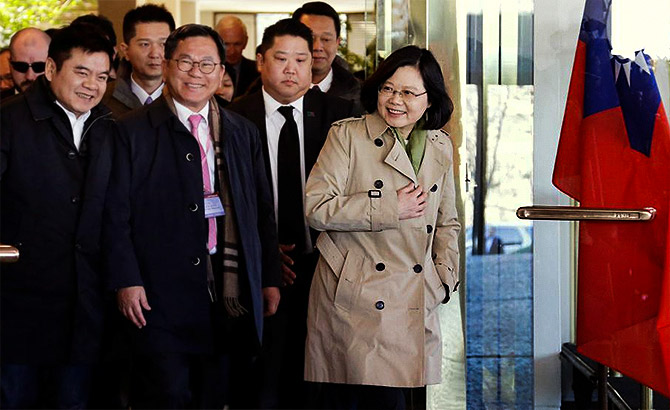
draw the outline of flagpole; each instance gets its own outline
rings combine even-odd
[[[597,381],[598,401],[600,405],[600,410],[608,410],[608,372],[609,368],[599,363],[597,365]]]
[[[640,410],[653,410],[653,390],[646,386],[642,385],[640,391]]]

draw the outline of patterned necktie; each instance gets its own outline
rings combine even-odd
[[[206,194],[212,194],[213,192],[207,160],[207,153],[210,148],[211,150],[211,139],[208,138],[206,147],[203,147],[198,137],[198,127],[203,118],[200,114],[194,114],[189,116],[188,120],[191,126],[191,134],[195,137],[200,149],[202,175],[203,187],[203,192]],[[208,218],[208,238],[207,247],[210,251],[217,245],[217,230],[215,218]]]
[[[295,253],[303,253],[305,246],[305,230],[303,204],[302,179],[300,164],[300,146],[297,125],[293,117],[293,106],[282,106],[278,110],[286,120],[280,131],[278,145],[277,171],[278,183],[278,230],[279,242],[283,244],[296,244]]]
[[[148,96],[144,103],[144,105],[148,105],[152,103],[153,100],[151,96]]]

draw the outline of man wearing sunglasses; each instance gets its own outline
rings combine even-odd
[[[10,41],[10,61],[12,78],[14,82],[17,92],[24,92],[40,75],[44,74],[48,50],[50,42],[50,37],[44,32],[35,28],[30,27],[18,31],[13,35]]]

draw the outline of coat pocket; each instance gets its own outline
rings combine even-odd
[[[364,259],[362,255],[354,251],[348,251],[344,256],[340,251],[326,231],[319,235],[316,246],[317,248],[335,276],[337,283],[335,290],[334,301],[335,306],[347,312],[351,310],[357,294],[360,291],[361,271]]]
[[[443,302],[447,295],[447,291],[438,274],[434,262],[430,258],[430,265],[431,269],[427,270],[425,274],[426,286],[426,306],[429,310],[433,310]]]

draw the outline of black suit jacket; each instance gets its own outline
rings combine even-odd
[[[330,88],[327,93],[327,94],[341,98],[346,100],[350,100],[354,102],[354,108],[358,113],[363,109],[360,101],[361,93],[361,84],[349,71],[336,62],[332,63],[333,76],[333,80]]]
[[[319,91],[311,89],[304,95],[303,111],[304,137],[305,177],[307,178],[318,157],[332,123],[341,119],[355,115],[353,102],[334,97]],[[240,114],[248,119],[258,127],[263,145],[263,151],[267,176],[272,187],[271,173],[268,150],[264,103],[262,90],[243,98],[232,103],[227,108]],[[311,237],[315,240],[315,232]]]
[[[256,65],[256,61],[248,59],[243,57],[238,69],[239,71],[238,81],[235,86],[233,98],[243,95],[249,87],[260,75],[257,69]]]

